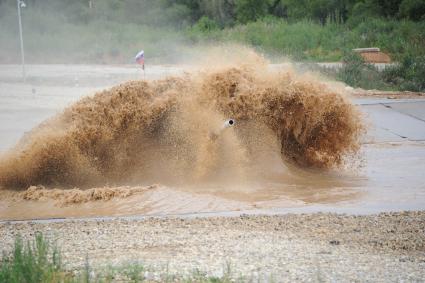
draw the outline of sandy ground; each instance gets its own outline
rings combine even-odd
[[[88,258],[90,265],[101,270],[109,265],[115,266],[136,262],[144,264],[147,268],[146,277],[153,279],[161,279],[160,274],[179,275],[191,274],[197,269],[210,275],[220,276],[230,267],[232,276],[236,278],[243,276],[249,280],[258,281],[291,282],[296,281],[309,282],[313,281],[338,282],[423,282],[425,278],[425,212],[403,212],[364,216],[329,214],[320,213],[296,215],[292,214],[277,216],[258,216],[187,218],[106,219],[69,221],[5,222],[0,224],[1,250],[10,250],[15,236],[20,234],[29,239],[37,232],[41,232],[60,246],[68,269],[73,270],[82,268]]]

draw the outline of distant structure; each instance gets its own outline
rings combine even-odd
[[[353,51],[359,53],[366,62],[371,63],[391,63],[391,58],[386,54],[380,51],[380,50],[381,49],[373,47],[375,48],[359,48],[353,49]]]

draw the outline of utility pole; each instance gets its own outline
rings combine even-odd
[[[22,68],[22,73],[24,83],[26,80],[25,61],[24,50],[23,35],[22,30],[21,11],[21,6],[22,8],[26,7],[25,3],[21,0],[17,0],[18,18],[19,27],[20,41],[21,54]]]

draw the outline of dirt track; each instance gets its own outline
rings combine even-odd
[[[67,267],[72,270],[82,268],[88,255],[91,266],[100,268],[109,264],[116,265],[132,262],[141,262],[148,267],[147,277],[157,279],[168,270],[168,274],[191,274],[195,269],[219,276],[230,266],[233,276],[237,278],[242,275],[247,279],[266,281],[330,281],[337,282],[368,281],[381,282],[400,281],[419,282],[425,280],[425,212],[405,212],[363,216],[348,216],[333,214],[312,214],[273,216],[251,216],[180,219],[175,218],[120,219],[98,220],[79,220],[60,222],[9,222],[0,224],[1,249],[9,250],[17,233],[29,238],[37,231],[42,231],[50,240],[56,240],[62,250]]]

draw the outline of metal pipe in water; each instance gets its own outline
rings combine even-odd
[[[233,119],[228,119],[230,120],[226,120],[223,125],[221,131],[227,128],[234,126],[235,122],[235,120]]]
[[[234,119],[229,119],[225,121],[220,129],[216,132],[210,134],[211,141],[212,140],[216,140],[222,133],[222,132],[228,128],[233,127],[235,124],[236,123]]]

